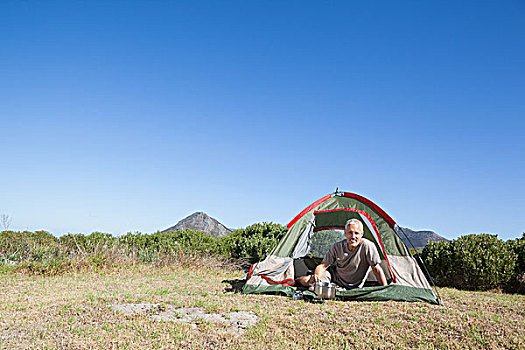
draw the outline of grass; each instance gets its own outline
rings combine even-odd
[[[446,306],[437,306],[424,303],[328,301],[324,303],[308,303],[274,295],[241,295],[224,291],[228,286],[221,281],[242,276],[244,272],[213,267],[195,268],[167,266],[135,265],[124,268],[114,268],[101,271],[74,272],[53,276],[39,276],[2,271],[0,278],[0,349],[166,349],[173,348],[196,349],[284,349],[348,349],[352,348],[395,349],[411,348],[430,349],[514,349],[525,348],[525,296],[487,292],[471,292],[445,288],[440,290]],[[198,323],[196,328],[174,322],[153,321],[147,315],[127,316],[111,311],[109,305],[119,303],[139,303],[145,302],[180,307],[202,307],[211,312],[253,311],[259,318],[259,322],[242,336],[230,335],[224,325],[206,322]]]

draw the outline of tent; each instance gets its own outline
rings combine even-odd
[[[403,231],[388,214],[371,200],[354,193],[336,191],[319,199],[304,209],[287,225],[288,229],[287,233],[265,259],[251,266],[242,290],[244,294],[259,293],[280,293],[291,296],[300,288],[294,285],[294,279],[310,272],[318,265],[332,244],[345,238],[343,232],[346,221],[354,217],[363,223],[364,231],[363,236],[375,244],[382,259],[381,264],[389,285],[380,287],[373,273],[369,273],[359,288],[347,290],[338,288],[335,296],[342,299],[367,300],[423,301],[436,304],[440,303],[439,294],[430,287],[429,280],[432,281],[421,260],[414,258],[398,235]]]

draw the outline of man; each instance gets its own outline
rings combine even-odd
[[[362,222],[356,219],[350,219],[346,223],[344,232],[346,239],[335,243],[330,249],[319,266],[318,264],[313,275],[309,276],[300,276],[296,281],[299,285],[309,286],[318,281],[328,282],[332,282],[347,289],[362,287],[368,274],[369,266],[380,285],[387,285],[386,277],[380,265],[381,259],[376,247],[373,243],[365,238],[362,238],[364,231]]]

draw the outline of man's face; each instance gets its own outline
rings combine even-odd
[[[345,229],[345,236],[347,240],[348,245],[351,250],[353,250],[357,248],[363,235],[363,230],[360,230],[360,228],[358,224],[352,223]]]

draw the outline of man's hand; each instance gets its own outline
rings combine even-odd
[[[312,276],[311,274],[307,282],[307,285],[310,287],[314,286],[315,283],[319,281],[319,277],[317,275],[313,274]]]
[[[320,282],[322,277],[329,266],[324,263],[322,263],[316,267],[314,274],[314,282]]]

